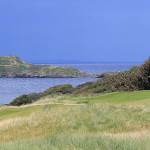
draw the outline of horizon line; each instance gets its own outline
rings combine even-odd
[[[105,62],[44,62],[46,63],[42,62],[44,63],[40,62],[32,62],[30,63],[37,64],[98,64],[111,63],[144,63],[142,62],[109,62],[105,61],[107,62],[103,61]]]

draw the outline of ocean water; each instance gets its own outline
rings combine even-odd
[[[86,73],[93,74],[99,74],[104,72],[115,71],[123,71],[128,70],[132,67],[136,65],[137,66],[138,66],[142,63],[110,63],[112,64],[108,63],[103,63],[99,64],[55,64],[53,65],[64,66],[71,66],[81,71],[88,72]]]
[[[52,86],[56,85],[67,84],[71,84],[74,86],[90,81],[95,81],[98,79],[96,78],[0,78],[0,104],[7,104],[17,97],[24,94],[29,94],[35,92],[41,92]],[[135,65],[140,65],[137,63],[127,63],[125,64],[64,64],[62,65],[64,66],[71,66],[80,70],[80,71],[84,71],[91,74],[97,74],[108,71],[122,71],[130,69],[131,67]],[[63,64],[56,64],[54,65],[61,65]]]

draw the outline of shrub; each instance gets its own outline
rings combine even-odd
[[[17,106],[18,106],[31,103],[33,102],[29,99],[28,95],[24,95],[20,96],[12,101],[10,104],[10,105]]]
[[[15,106],[19,106],[24,104],[28,104],[36,101],[41,98],[41,97],[46,96],[50,94],[71,94],[73,92],[74,88],[73,89],[72,85],[68,84],[64,84],[66,85],[62,85],[54,86],[50,88],[43,92],[39,93],[32,93],[28,95],[24,95],[20,96],[12,101],[10,104],[11,105]]]
[[[62,85],[54,86],[50,88],[43,92],[44,95],[55,94],[69,94],[73,92],[74,88],[73,89],[72,85],[69,84],[66,84]]]
[[[42,97],[44,95],[41,93],[32,93],[28,95],[28,97],[32,102],[36,101]]]
[[[148,60],[144,62],[145,63],[140,66],[135,66],[133,67],[128,71],[121,72],[114,75],[108,75],[108,76],[98,80],[95,82],[88,84],[83,84],[77,87],[74,93],[99,93],[110,92],[123,91],[127,91],[144,90],[150,90],[150,57]]]

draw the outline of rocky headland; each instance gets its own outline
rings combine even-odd
[[[84,72],[81,72],[74,68],[66,66],[62,66],[44,65],[34,65],[23,61],[17,56],[0,56],[0,77],[7,78],[11,77],[25,78],[57,78],[62,77],[60,78],[70,77],[74,78],[79,77],[94,77],[94,75],[90,75]]]

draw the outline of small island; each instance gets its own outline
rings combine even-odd
[[[12,78],[10,77],[19,78],[60,78],[58,77],[64,78],[68,77],[72,78],[83,77],[93,77],[93,75],[90,75],[84,72],[81,72],[74,68],[67,66],[61,66],[43,65],[34,65],[23,61],[17,56],[0,56],[0,78]]]

